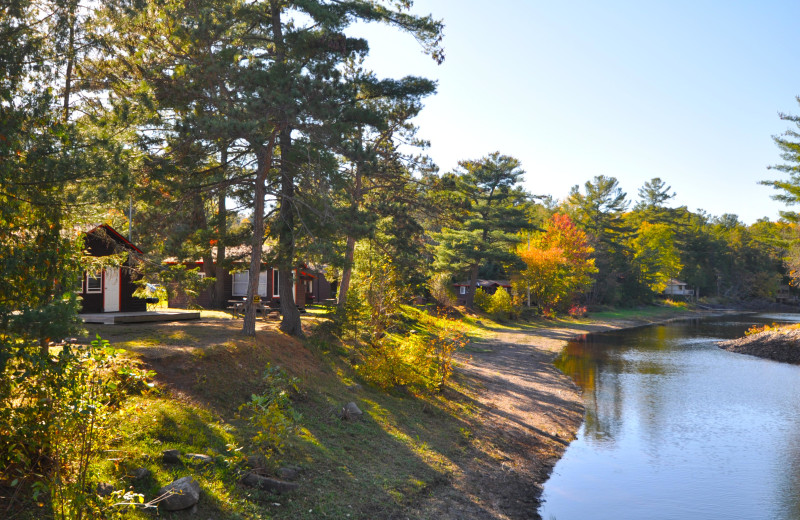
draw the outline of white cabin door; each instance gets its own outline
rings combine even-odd
[[[120,267],[107,267],[104,272],[104,297],[103,312],[119,312],[120,308]]]

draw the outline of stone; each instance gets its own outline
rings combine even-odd
[[[170,484],[159,489],[159,497],[166,496],[158,504],[168,511],[176,511],[190,508],[198,503],[200,494],[200,485],[190,475],[176,480]]]
[[[245,485],[277,494],[287,493],[296,489],[300,486],[297,483],[287,482],[280,480],[262,476],[254,473],[249,473],[240,481]]]
[[[359,419],[362,417],[363,413],[354,402],[349,402],[342,408],[341,415],[342,419],[354,421]]]
[[[292,466],[288,466],[279,468],[276,472],[277,477],[283,480],[291,481],[295,480],[299,476],[300,470],[299,468]]]
[[[209,463],[213,461],[213,457],[203,454],[196,454],[193,453],[185,455],[187,459],[204,463]]]
[[[357,383],[347,386],[347,389],[353,391],[361,390],[362,389],[362,385]]]
[[[251,468],[256,469],[260,469],[266,467],[262,457],[259,455],[251,455],[247,457],[247,465]]]
[[[165,450],[162,454],[162,458],[163,462],[168,463],[176,463],[180,462],[180,451],[175,449]]]
[[[148,468],[141,467],[133,470],[129,476],[135,480],[143,480],[151,476],[151,472]]]
[[[112,494],[114,490],[114,486],[111,484],[102,482],[97,484],[97,495],[102,497],[106,497]]]

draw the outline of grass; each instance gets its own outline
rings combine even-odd
[[[192,474],[203,489],[197,518],[242,519],[382,518],[399,514],[433,489],[449,481],[458,468],[457,460],[469,445],[476,418],[468,403],[450,400],[441,395],[416,396],[403,391],[386,393],[362,383],[350,363],[349,351],[323,337],[314,337],[303,343],[278,333],[274,322],[260,327],[256,340],[239,337],[240,321],[216,317],[198,322],[97,326],[92,329],[116,346],[129,347],[130,353],[158,372],[159,392],[133,398],[113,421],[106,454],[97,462],[101,479],[120,489],[132,488],[150,501],[160,487],[182,476]],[[238,409],[253,393],[263,392],[262,373],[267,363],[283,367],[290,375],[300,379],[300,390],[292,399],[292,407],[302,415],[299,434],[289,440],[281,453],[265,454],[252,441],[255,431]],[[245,460],[252,455],[259,456],[269,473],[285,465],[300,466],[299,490],[287,495],[274,495],[242,486],[238,481],[249,469]],[[177,449],[183,453],[203,453],[214,457],[211,464],[164,464],[160,454],[167,449]],[[438,319],[408,308],[408,325],[422,333],[435,326]],[[339,411],[351,400],[365,413],[363,419],[353,422],[340,419]],[[126,476],[144,466],[152,475],[140,482]],[[151,512],[129,511],[125,517],[152,518]],[[165,514],[169,518],[189,518],[183,513]],[[324,320],[322,312],[303,319]],[[466,392],[454,382],[451,388]]]

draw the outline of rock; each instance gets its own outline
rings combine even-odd
[[[288,466],[277,469],[276,475],[283,480],[293,481],[298,477],[300,472],[300,468],[292,466]]]
[[[362,417],[363,413],[354,402],[349,402],[342,408],[341,415],[342,419],[354,421],[359,419]]]
[[[143,480],[151,476],[151,472],[148,468],[141,467],[133,470],[129,476],[135,480]]]
[[[360,390],[362,389],[362,385],[357,383],[347,386],[347,389],[353,391]]]
[[[280,480],[261,476],[254,473],[249,473],[240,481],[245,485],[278,494],[286,493],[295,490],[300,486],[297,483],[287,482]]]
[[[180,451],[175,449],[170,450],[165,450],[162,454],[162,458],[163,462],[168,463],[176,463],[180,462]]]
[[[108,483],[101,483],[103,482],[97,484],[97,495],[103,497],[109,496],[115,490],[113,485]]]
[[[158,503],[168,511],[174,511],[187,509],[195,505],[199,501],[200,491],[200,486],[190,475],[176,480],[170,484],[159,489],[159,496],[167,496]]]
[[[186,457],[187,459],[204,463],[208,463],[213,462],[213,458],[210,456],[203,454],[187,454]]]
[[[265,463],[263,459],[260,455],[251,455],[247,457],[247,464],[250,468],[257,469],[261,469],[265,467]]]

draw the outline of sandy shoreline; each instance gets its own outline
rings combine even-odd
[[[543,485],[582,424],[584,412],[582,396],[570,378],[555,368],[552,361],[570,340],[588,333],[627,329],[674,321],[719,315],[713,312],[694,312],[677,317],[627,320],[610,320],[522,331],[496,330],[489,338],[474,344],[472,351],[463,355],[458,374],[473,390],[476,408],[481,411],[470,451],[465,453],[458,472],[448,484],[432,490],[428,500],[409,511],[409,518],[539,519],[537,511]]]

